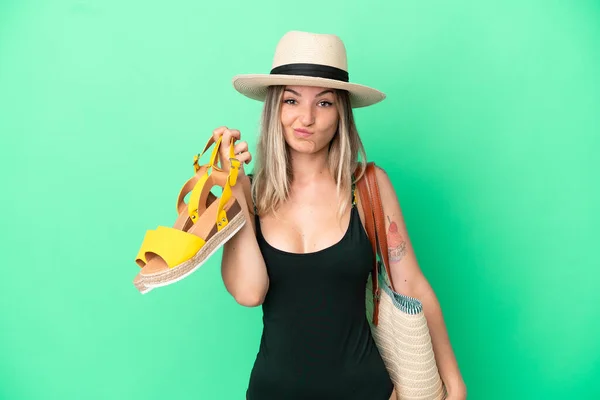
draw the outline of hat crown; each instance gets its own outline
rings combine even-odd
[[[346,49],[342,41],[338,36],[331,34],[322,34],[297,31],[290,31],[281,38],[276,48],[272,66],[274,68],[284,65],[293,64],[314,64],[331,66],[348,72]]]

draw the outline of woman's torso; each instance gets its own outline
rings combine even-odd
[[[269,277],[269,289],[262,307],[264,328],[258,353],[252,370],[247,394],[249,400],[286,399],[304,399],[387,400],[394,388],[372,337],[365,311],[365,285],[372,267],[372,249],[362,224],[356,204],[350,210],[342,220],[346,225],[339,228],[340,235],[335,236],[338,226],[322,224],[323,237],[336,237],[330,246],[318,240],[297,241],[281,239],[281,235],[271,235],[281,226],[263,234],[260,218],[256,218],[257,239],[266,264]],[[325,211],[313,209],[296,221],[300,221],[312,214],[318,216]],[[297,252],[298,245],[315,251]],[[267,219],[266,229],[275,221]],[[322,219],[331,214],[326,209]],[[301,237],[302,227],[296,235]],[[293,251],[283,250],[287,242],[288,249]]]

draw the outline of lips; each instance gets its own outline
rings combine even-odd
[[[312,135],[312,132],[309,131],[305,129],[300,128],[298,129],[294,129],[294,134],[295,132],[296,136],[304,138],[308,137]]]

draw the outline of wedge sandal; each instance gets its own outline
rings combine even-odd
[[[193,220],[188,211],[188,203],[185,202],[185,198],[190,192],[198,194],[204,181],[208,175],[210,168],[216,167],[216,162],[218,158],[218,153],[221,142],[220,140],[216,142],[211,137],[205,146],[202,152],[194,157],[193,165],[195,172],[194,176],[185,183],[179,193],[176,206],[178,217],[173,226],[173,229],[186,231],[193,226]],[[147,262],[145,254],[146,248],[153,247],[155,242],[160,239],[156,234],[157,230],[148,230],[145,235],[141,246],[136,257],[135,261],[142,269],[146,266]],[[135,277],[133,281],[134,286],[143,294],[153,289],[145,284],[141,271]],[[212,152],[210,160],[207,164],[201,165],[198,162],[214,142],[215,146]],[[217,198],[210,192],[206,201],[210,204]],[[193,195],[190,201],[193,201]]]
[[[238,175],[241,164],[234,156],[233,139],[229,146],[229,159],[230,167],[228,173],[213,164],[210,174],[206,171],[193,190],[187,207],[189,219],[194,223],[189,229],[184,230],[160,226],[153,232],[148,232],[148,238],[141,249],[147,262],[140,272],[141,280],[146,287],[154,288],[169,285],[185,278],[199,268],[213,254],[245,225],[246,220],[243,210],[231,190],[237,183]],[[213,201],[209,201],[211,189],[216,186],[222,187],[222,195]]]

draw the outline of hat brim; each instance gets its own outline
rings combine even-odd
[[[307,86],[322,87],[345,90],[349,91],[351,104],[353,108],[366,107],[377,103],[385,99],[386,95],[380,91],[363,85],[331,79],[315,77],[294,75],[256,74],[246,74],[233,76],[232,82],[235,89],[240,93],[252,99],[264,101],[267,93],[267,87],[275,85],[288,85]]]

